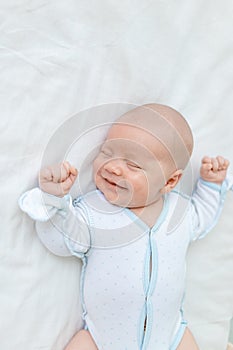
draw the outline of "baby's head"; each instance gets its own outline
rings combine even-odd
[[[113,124],[109,130],[105,141],[99,153],[94,162],[94,178],[97,187],[111,203],[124,207],[135,208],[139,208],[147,206],[158,200],[163,194],[171,191],[179,181],[192,153],[193,145],[193,140],[192,133],[188,124],[179,112],[167,106],[156,104],[148,104],[136,108],[123,115]]]

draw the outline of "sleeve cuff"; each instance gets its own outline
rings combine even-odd
[[[201,178],[200,177],[200,182],[204,185],[210,188],[219,192],[220,192],[224,182],[221,184],[217,184],[213,182],[211,182],[204,180]]]
[[[67,195],[61,198],[49,194],[41,191],[39,188],[35,188],[22,194],[18,201],[19,206],[21,210],[27,213],[33,220],[40,221],[46,221],[50,219],[59,210],[63,210],[67,208],[72,201],[71,196]]]

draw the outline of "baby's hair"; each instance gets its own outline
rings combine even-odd
[[[175,163],[176,168],[184,169],[189,161],[193,148],[193,137],[191,129],[188,123],[181,113],[169,106],[152,103],[151,104],[147,104],[134,108],[117,119],[117,122],[124,123],[143,129],[162,143],[167,152],[167,156]]]

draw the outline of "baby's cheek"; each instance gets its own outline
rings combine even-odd
[[[97,173],[93,173],[93,180],[95,184],[95,185],[99,190],[99,188],[101,185],[101,178],[98,174],[98,171]]]
[[[98,168],[98,162],[99,164],[98,159],[95,159],[93,163],[93,173],[96,173],[96,169]]]
[[[97,184],[98,180],[98,168],[94,163],[93,165],[93,175],[92,175],[94,183]]]
[[[133,186],[134,190],[138,195],[138,196],[143,197],[147,196],[149,188],[149,183],[147,178],[145,174],[144,174],[135,178],[133,182]]]
[[[93,165],[93,173],[95,177],[97,175],[100,170],[102,166],[102,163],[98,158],[94,160]]]
[[[100,155],[98,155],[95,159],[93,163],[93,171],[96,173],[98,173],[101,169],[106,163],[106,159]]]

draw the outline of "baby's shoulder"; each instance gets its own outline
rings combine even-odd
[[[169,223],[169,231],[173,231],[176,228],[181,225],[181,226],[188,223],[190,219],[191,207],[191,197],[181,192],[174,190],[167,195],[168,207],[169,208],[168,213],[167,219]]]

